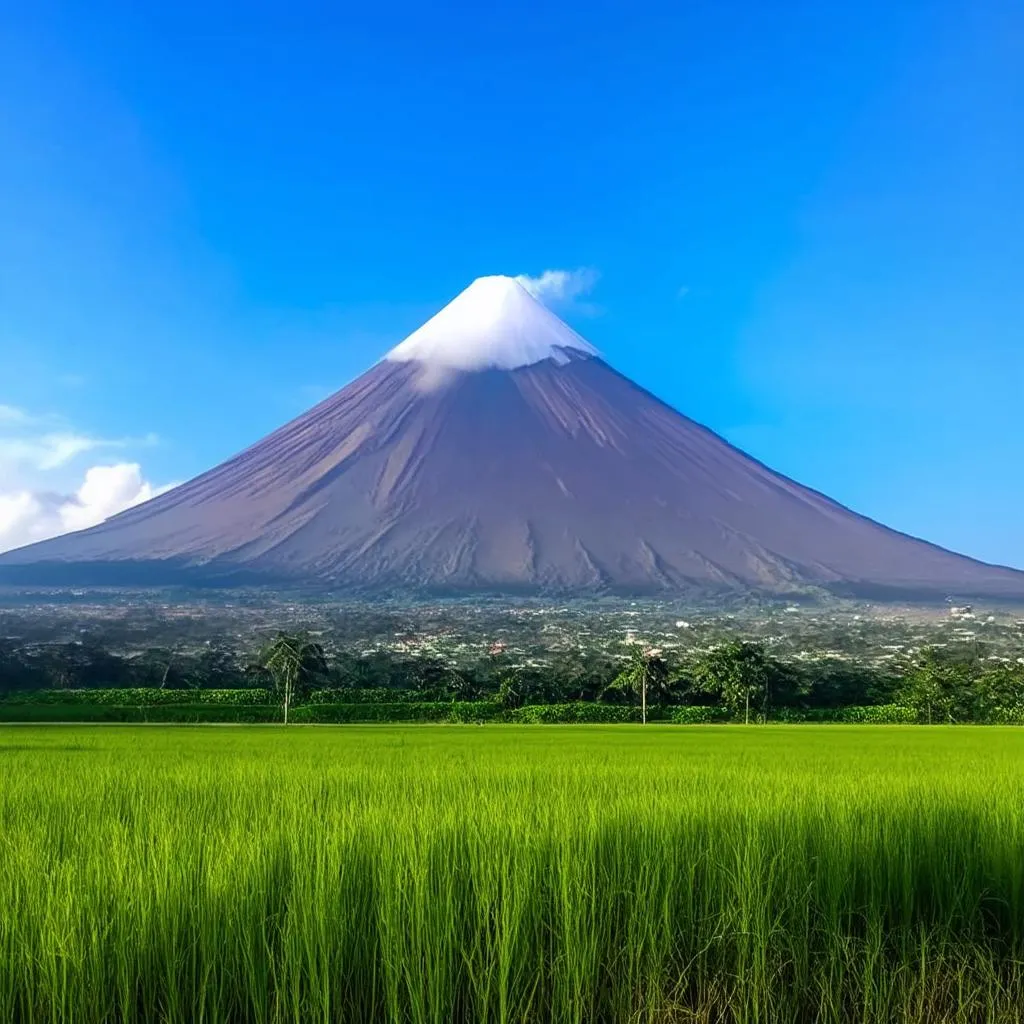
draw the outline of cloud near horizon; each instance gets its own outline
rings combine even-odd
[[[169,486],[157,487],[145,478],[140,463],[126,460],[91,465],[82,470],[74,465],[84,454],[106,449],[124,449],[154,444],[158,440],[151,435],[141,439],[102,439],[55,425],[51,417],[37,417],[10,405],[0,405],[0,552],[98,524],[109,517],[169,490]]]

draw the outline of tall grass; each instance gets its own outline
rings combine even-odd
[[[12,727],[0,731],[0,1013],[2,1021],[360,1022],[619,1021],[1017,1021],[1024,1015],[1024,733],[1008,729],[865,727],[490,727],[301,728]]]

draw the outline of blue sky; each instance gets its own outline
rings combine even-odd
[[[1017,0],[837,4],[736,2],[390,5],[228,4],[0,3],[0,547],[92,518],[224,459],[359,373],[478,275],[586,269],[596,284],[558,309],[624,373],[774,467],[890,525],[977,556],[1024,567],[1024,417],[1024,12]]]

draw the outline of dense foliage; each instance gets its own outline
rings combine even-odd
[[[9,640],[0,642],[0,705],[104,704],[127,708],[173,705],[191,708],[214,703],[236,706],[295,705],[294,721],[450,720],[462,712],[412,712],[399,705],[493,704],[507,720],[554,721],[631,721],[642,704],[650,720],[869,721],[917,721],[925,723],[1024,723],[1024,663],[1008,659],[993,660],[975,646],[954,651],[929,646],[880,668],[848,658],[782,658],[763,643],[733,638],[681,657],[633,643],[616,656],[559,653],[537,663],[517,663],[501,652],[468,661],[380,652],[364,655],[345,650],[329,654],[309,636],[281,634],[256,657],[245,657],[221,643],[190,654],[155,648],[121,654],[91,643],[27,644]],[[382,705],[392,711],[298,711],[309,706]],[[488,720],[496,716],[482,707],[465,720]],[[872,713],[867,709],[891,706],[903,710]],[[214,720],[189,712],[184,721]]]

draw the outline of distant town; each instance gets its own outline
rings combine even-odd
[[[66,693],[66,706],[102,690],[109,706],[146,704],[155,690],[164,709],[176,701],[188,721],[211,692],[250,692],[238,701],[265,705],[268,720],[278,715],[273,676],[266,671],[265,653],[278,637],[297,637],[316,654],[297,697],[321,704],[317,720],[331,720],[326,705],[344,705],[341,721],[361,714],[352,705],[395,704],[394,719],[452,717],[451,701],[474,705],[456,714],[472,721],[540,705],[553,720],[607,718],[611,711],[564,710],[568,704],[610,705],[623,721],[649,700],[654,714],[680,721],[725,720],[741,713],[732,678],[740,679],[744,719],[771,720],[857,720],[1024,721],[1024,611],[952,602],[932,607],[896,607],[849,601],[809,604],[750,600],[709,610],[674,602],[612,599],[580,602],[511,601],[341,602],[243,593],[191,595],[73,593],[68,590],[0,604],[0,690],[9,706],[8,721],[27,716],[40,693]],[[623,680],[640,671],[645,693]]]

